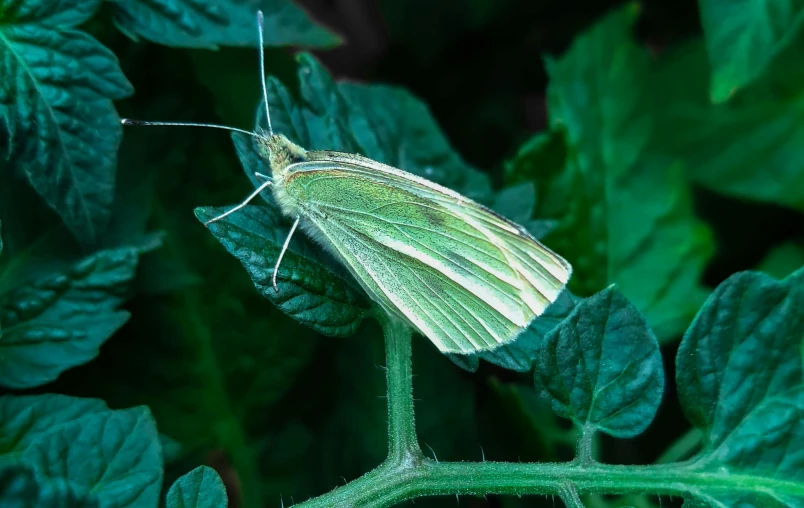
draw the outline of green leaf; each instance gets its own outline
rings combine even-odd
[[[804,210],[804,173],[800,164],[800,149],[804,140],[804,94],[789,100],[760,100],[739,109],[728,109],[715,106],[690,113],[703,120],[695,130],[679,133],[677,141],[687,155],[692,176],[696,181],[718,192],[750,199],[768,201]]]
[[[332,47],[340,44],[340,38],[326,29],[314,23],[304,11],[290,0],[228,0],[224,2],[208,0],[134,0],[123,2],[115,2],[115,20],[119,28],[135,40],[139,37],[168,46],[214,49],[219,46],[258,46],[256,16],[258,10],[263,10],[265,45],[272,46]]]
[[[116,156],[122,133],[120,122],[111,100],[129,96],[134,91],[120,69],[117,58],[93,38],[72,28],[87,20],[99,5],[99,0],[63,1],[47,3],[1,1],[0,6],[4,21],[0,26],[0,75],[4,76],[0,91],[0,131],[5,131],[9,140],[7,145],[0,145],[0,160],[7,160],[14,171],[24,176],[30,184],[58,214],[83,244],[93,244],[108,222],[114,191]]]
[[[758,78],[778,55],[796,36],[804,19],[804,2],[798,0],[700,0],[701,21],[712,71],[710,93],[713,102],[722,102],[733,96],[735,92]]]
[[[561,416],[571,419],[580,427],[598,429],[616,437],[632,437],[644,431],[653,419],[662,397],[664,385],[664,375],[661,356],[656,338],[639,312],[620,292],[613,288],[608,288],[582,301],[563,322],[547,334],[535,362],[535,386],[540,395]]]
[[[700,274],[713,249],[709,230],[695,219],[682,167],[652,153],[649,146],[653,126],[654,98],[649,87],[650,59],[646,52],[634,43],[629,33],[637,10],[631,5],[613,12],[580,37],[558,61],[548,60],[548,112],[552,133],[539,135],[526,145],[508,165],[508,180],[533,180],[539,193],[536,216],[557,219],[557,227],[545,238],[547,244],[569,260],[575,269],[569,286],[576,294],[589,295],[614,282],[644,315],[662,340],[680,335],[705,295],[699,284]]]
[[[764,400],[791,390],[802,383],[802,369],[799,349],[804,330],[804,315],[801,311],[804,305],[804,271],[800,271],[779,282],[759,272],[743,272],[733,275],[718,287],[701,309],[683,339],[677,357],[679,395],[686,414],[694,425],[707,430],[706,447],[718,447],[747,415]]]
[[[87,415],[109,411],[103,400],[95,399],[77,398],[60,395],[8,396],[0,397],[0,456],[6,459],[15,454],[19,455],[23,451],[32,443],[57,427],[66,424],[74,422]]]
[[[367,314],[369,305],[366,297],[345,274],[336,272],[323,262],[310,242],[294,236],[293,245],[284,256],[277,277],[277,292],[272,285],[272,276],[275,263],[288,232],[284,227],[284,219],[276,209],[266,207],[248,206],[242,210],[208,226],[209,230],[233,256],[240,260],[260,293],[291,317],[321,333],[332,336],[345,336],[353,333]],[[223,213],[227,209],[206,207],[196,209],[196,216],[203,222]]]
[[[70,482],[96,494],[104,506],[150,506],[157,502],[162,479],[162,458],[155,423],[147,408],[134,408],[120,411],[100,413],[84,417],[71,424],[62,426],[31,444],[22,455],[21,461],[33,466],[38,475],[49,477],[67,477]]]
[[[131,507],[156,505],[162,480],[162,464],[161,447],[153,418],[145,407],[113,411],[108,410],[102,401],[54,395],[19,396],[0,396],[0,441],[2,445],[0,465],[21,464],[31,467],[40,483],[66,482],[81,496],[94,494],[103,506]]]
[[[10,508],[94,508],[99,506],[97,497],[90,493],[80,494],[68,483],[60,480],[39,482],[31,468],[21,465],[15,465],[0,470],[0,505]]]
[[[690,421],[704,432],[703,449],[689,464],[694,469],[745,475],[744,490],[725,493],[707,490],[706,484],[691,492],[710,503],[765,505],[774,501],[774,506],[798,506],[801,501],[777,497],[754,486],[753,479],[771,478],[804,484],[804,457],[799,452],[804,446],[804,380],[800,350],[804,329],[804,270],[800,270],[780,282],[758,272],[741,272],[724,281],[708,299],[685,335],[677,355],[677,385],[683,409]]]
[[[704,49],[701,41],[695,41],[670,52],[656,70],[652,86],[662,87],[665,107],[660,113],[655,146],[670,156],[682,158],[690,176],[695,182],[720,193],[745,199],[768,202],[804,210],[804,172],[800,163],[800,147],[804,141],[804,96],[799,88],[791,93],[770,92],[762,94],[761,87],[772,87],[773,83],[759,83],[727,104],[710,104],[707,95],[707,82],[699,78],[709,70]]]
[[[225,487],[221,478],[215,470],[207,466],[200,466],[181,477],[171,486],[167,494],[167,508],[226,508],[228,504]]]
[[[129,286],[135,274],[139,250],[135,248],[120,248],[98,252],[61,271],[53,271],[36,277],[0,296],[0,320],[5,330],[0,339],[0,385],[12,388],[28,388],[38,386],[54,380],[65,370],[87,362],[97,356],[99,347],[129,319],[129,312],[115,310],[128,294]]]

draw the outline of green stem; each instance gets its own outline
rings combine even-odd
[[[575,461],[575,462],[581,465],[587,466],[594,463],[593,453],[595,429],[590,425],[585,425],[580,429]]]
[[[773,492],[781,496],[804,496],[804,485],[795,482],[748,475],[725,474],[691,470],[689,466],[625,466],[597,464],[590,467],[571,463],[438,462],[425,458],[416,464],[405,466],[387,462],[369,473],[330,493],[297,505],[298,508],[329,507],[359,507],[372,508],[389,507],[401,502],[423,496],[500,494],[505,495],[562,495],[566,484],[574,484],[577,494],[617,494],[650,493],[675,496],[685,496],[691,491],[705,491],[711,494],[728,494],[736,491]]]
[[[585,508],[584,502],[583,504],[574,485],[568,481],[559,486],[559,494],[564,503],[567,508]]]
[[[383,316],[381,322],[384,331],[386,347],[386,374],[387,384],[389,456],[388,461],[401,463],[421,460],[423,456],[418,443],[415,426],[414,415],[414,406],[412,386],[412,364],[411,331],[409,327],[403,323]]]

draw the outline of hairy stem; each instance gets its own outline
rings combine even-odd
[[[582,502],[574,485],[569,482],[564,482],[559,488],[560,496],[567,508],[584,508],[584,503]]]
[[[582,465],[590,465],[594,463],[593,453],[595,429],[589,425],[585,425],[580,429],[575,461],[576,462]]]
[[[418,461],[423,457],[417,439],[414,416],[414,407],[412,387],[412,366],[411,329],[405,324],[384,316],[381,321],[384,332],[386,347],[386,375],[387,383],[389,456],[387,461],[396,462]]]
[[[562,495],[566,493],[565,484],[574,484],[576,494],[613,494],[650,493],[675,496],[686,496],[691,491],[705,490],[710,493],[727,493],[742,490],[761,492],[775,492],[779,495],[804,496],[804,485],[794,482],[747,475],[730,475],[694,470],[687,466],[624,466],[600,464],[585,466],[573,463],[437,462],[425,458],[414,464],[404,465],[387,462],[369,473],[330,493],[297,505],[299,507],[389,507],[401,502],[423,496],[504,494],[515,495]]]

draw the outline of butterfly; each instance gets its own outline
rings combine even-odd
[[[513,340],[561,294],[573,272],[570,263],[540,243],[523,227],[456,192],[421,177],[356,154],[324,150],[306,150],[272,129],[265,76],[263,48],[263,17],[258,13],[260,68],[268,131],[252,132],[218,125],[123,120],[124,125],[169,125],[213,127],[244,133],[255,138],[258,152],[271,171],[271,175],[257,174],[264,182],[240,204],[205,223],[212,223],[240,210],[269,186],[283,214],[293,221],[273,271],[273,288],[277,291],[276,278],[283,257],[295,232],[300,229],[340,261],[366,292],[387,313],[401,319],[427,337],[442,352],[464,354],[493,349]]]

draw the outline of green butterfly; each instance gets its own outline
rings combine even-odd
[[[269,186],[282,212],[294,221],[274,268],[273,283],[276,291],[276,275],[291,238],[298,227],[342,262],[373,300],[390,314],[406,321],[446,353],[470,353],[492,349],[513,340],[558,297],[572,274],[569,263],[533,238],[524,228],[460,194],[422,178],[359,155],[330,151],[308,151],[272,131],[266,90],[262,38],[262,13],[258,13],[262,85],[269,132],[252,132],[216,125],[122,120],[126,125],[185,125],[221,128],[255,136],[260,153],[271,167],[271,176],[256,175],[266,181],[239,205],[206,223],[216,221],[242,208]]]

